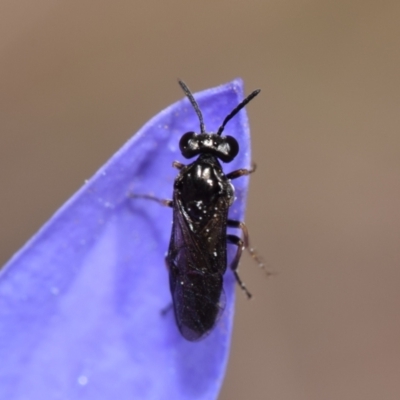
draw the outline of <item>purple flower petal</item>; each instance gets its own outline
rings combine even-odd
[[[175,323],[173,311],[161,316],[161,311],[171,303],[167,273],[164,262],[171,230],[172,211],[153,202],[130,198],[129,193],[152,194],[161,198],[171,198],[173,185],[177,172],[171,165],[174,160],[185,162],[180,153],[178,143],[183,132],[200,129],[198,119],[188,100],[184,99],[167,108],[152,119],[83,186],[6,265],[0,275],[0,398],[9,400],[94,399],[158,399],[215,399],[221,387],[228,357],[233,320],[235,280],[229,268],[225,278],[226,308],[216,327],[206,339],[192,344],[181,337]],[[225,116],[242,100],[243,92],[241,79],[195,95],[203,113],[207,131],[216,131]],[[250,166],[250,148],[247,118],[243,110],[227,126],[226,133],[238,138],[241,152],[232,163],[225,165],[225,172]],[[231,218],[243,220],[248,179],[244,177],[234,181],[237,198],[230,211]]]

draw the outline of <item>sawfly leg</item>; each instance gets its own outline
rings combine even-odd
[[[237,251],[233,260],[230,267],[234,274],[236,280],[238,284],[245,293],[249,299],[252,297],[251,293],[248,291],[245,285],[239,276],[237,271],[243,248],[244,248],[244,241],[240,238],[234,235],[228,234],[227,236],[227,240],[228,242],[237,246]]]

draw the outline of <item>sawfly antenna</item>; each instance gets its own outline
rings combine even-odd
[[[178,82],[187,97],[191,103],[198,116],[200,123],[200,129],[201,133],[205,133],[205,127],[202,114],[200,109],[193,95],[187,86],[183,81],[179,80],[178,81]]]
[[[261,90],[257,89],[258,90],[255,90],[241,102],[238,106],[234,108],[231,112],[225,119],[220,127],[217,132],[217,135],[221,135],[227,123],[244,107],[255,97],[259,94]]]

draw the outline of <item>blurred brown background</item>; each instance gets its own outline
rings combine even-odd
[[[259,168],[252,179],[247,220],[253,243],[279,274],[268,281],[246,255],[240,273],[256,298],[249,302],[240,292],[231,359],[220,399],[313,400],[400,399],[400,112],[400,1],[337,0],[175,1],[4,0],[0,2],[0,263],[4,263],[97,168],[155,113],[183,96],[175,78],[182,77],[195,92],[242,76],[248,91],[260,87],[263,94],[248,107],[252,131],[254,156]]]

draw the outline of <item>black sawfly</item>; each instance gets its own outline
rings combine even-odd
[[[237,245],[237,250],[232,262],[231,267],[237,282],[250,299],[251,295],[236,272],[243,248],[247,248],[254,259],[262,266],[255,252],[250,248],[247,229],[242,221],[228,219],[228,211],[234,200],[234,189],[231,180],[254,172],[255,166],[249,169],[241,169],[225,174],[219,160],[229,164],[239,152],[239,144],[233,136],[222,136],[226,124],[261,91],[255,90],[227,115],[216,133],[207,133],[205,127],[201,111],[193,95],[184,82],[178,81],[198,116],[200,124],[200,133],[188,132],[181,137],[179,145],[182,155],[187,159],[199,157],[187,166],[175,161],[172,165],[180,171],[174,183],[173,200],[163,200],[150,196],[132,196],[154,200],[173,209],[173,225],[166,262],[169,273],[170,290],[172,295],[174,312],[178,328],[183,337],[190,341],[196,341],[205,337],[213,328],[223,308],[223,276],[227,268],[227,243]],[[243,231],[243,239],[227,233],[227,227],[238,228]]]

